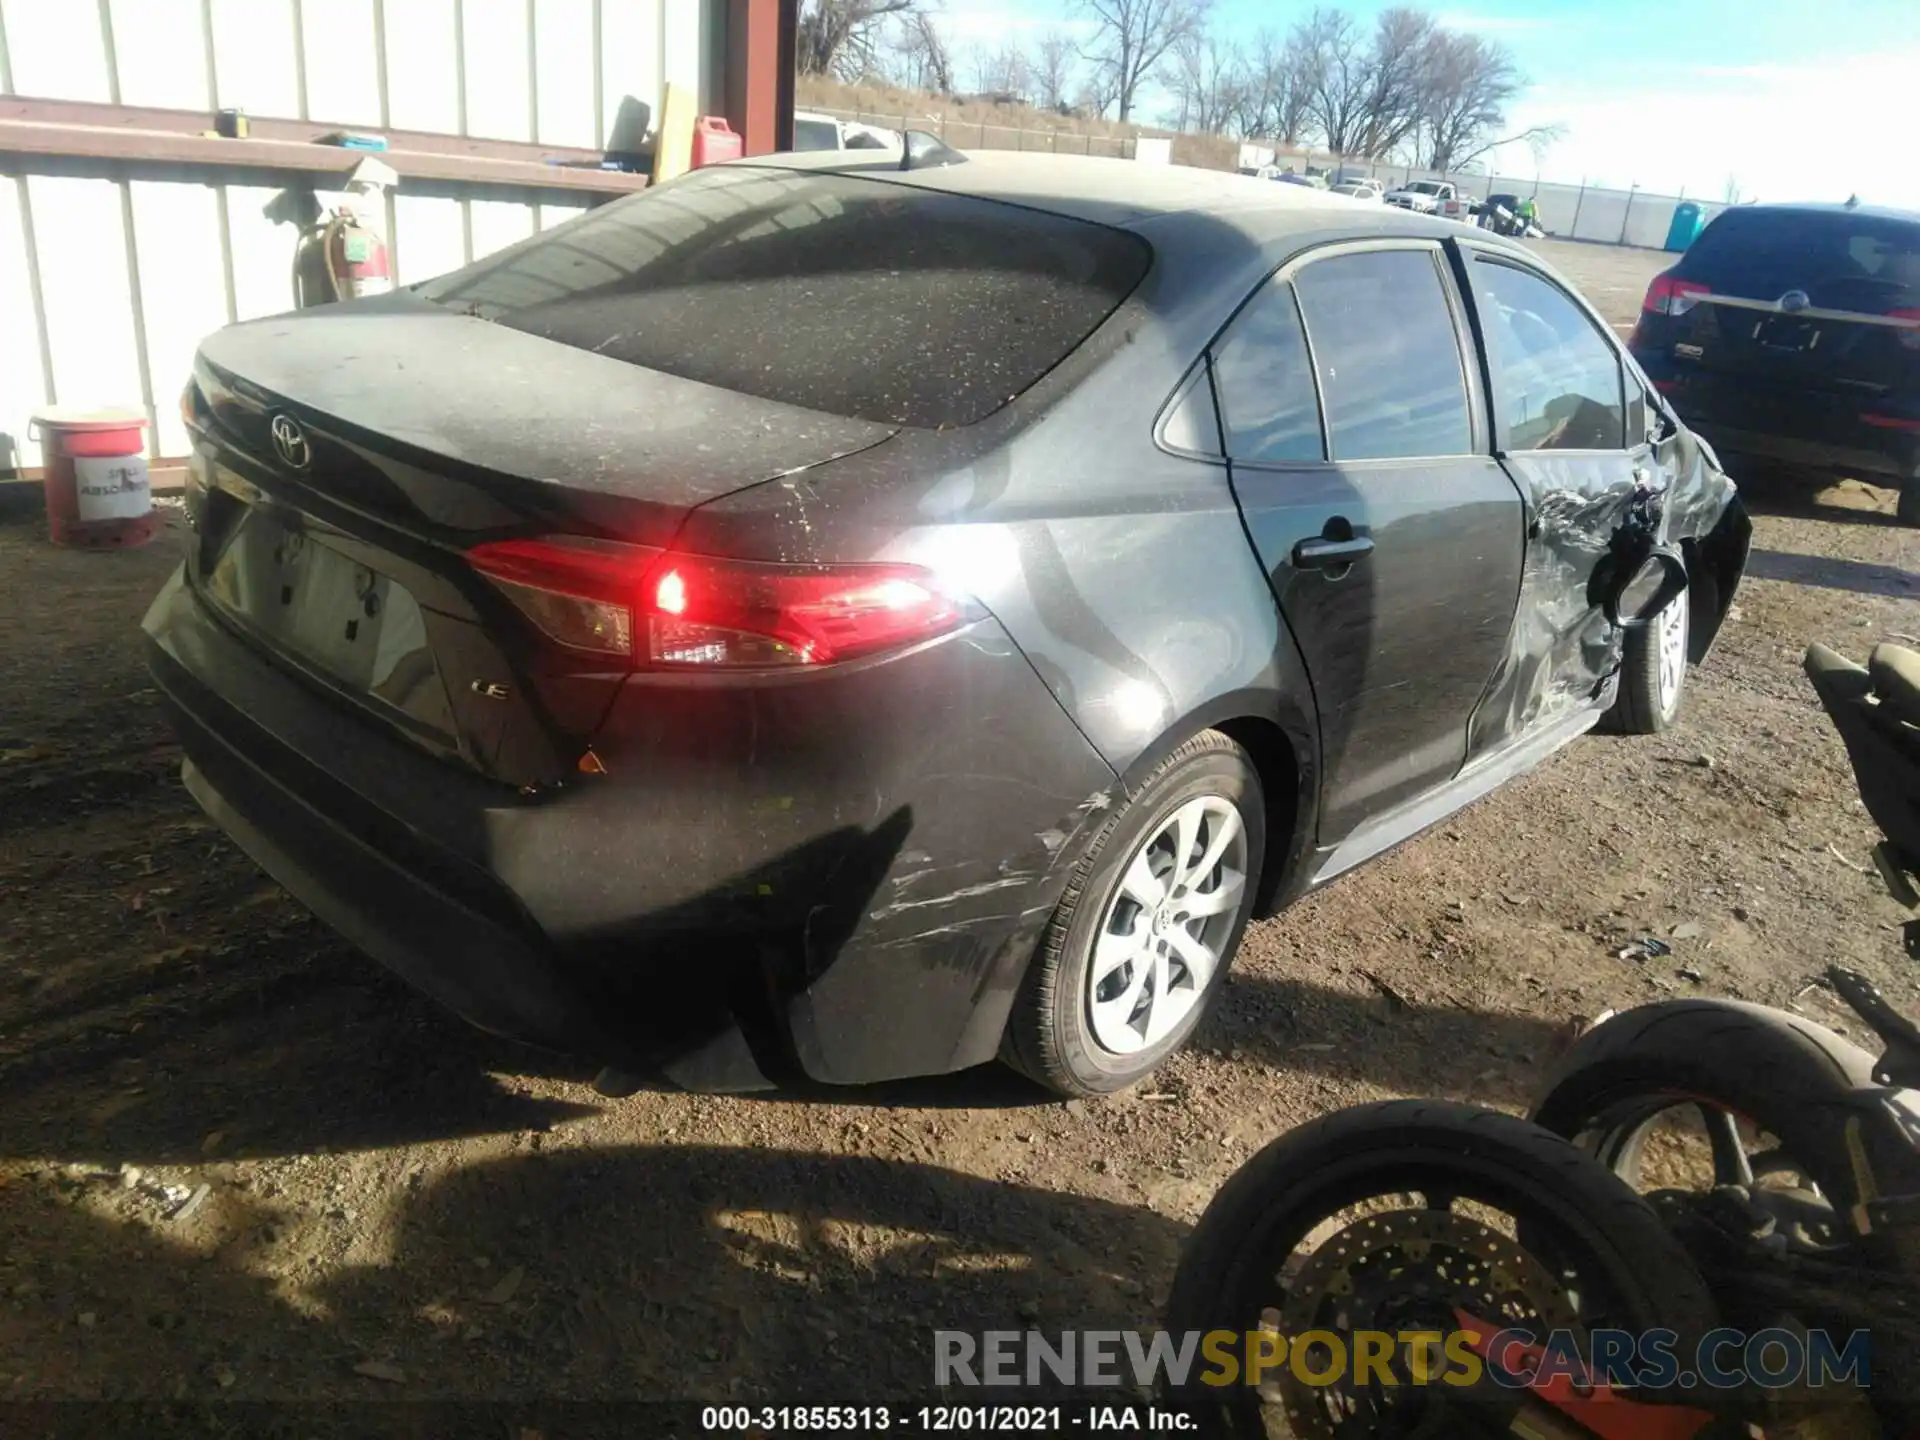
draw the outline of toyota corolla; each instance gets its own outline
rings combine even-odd
[[[913,156],[850,164],[843,155],[774,157],[701,170],[395,295],[233,326],[204,342],[184,404],[194,439],[190,553],[146,617],[151,667],[182,737],[191,794],[260,865],[350,940],[479,1026],[711,1089],[876,1080],[1007,1059],[1059,1093],[1108,1092],[1144,1076],[1187,1039],[1222,985],[1246,924],[1416,833],[1595,726],[1662,730],[1732,600],[1748,537],[1734,490],[1581,297],[1521,246],[1428,217],[1210,172],[1041,155]]]

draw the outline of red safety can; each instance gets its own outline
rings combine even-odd
[[[697,118],[693,135],[691,166],[695,168],[741,158],[744,153],[744,138],[732,130],[727,119],[719,116],[702,116]]]
[[[32,416],[28,434],[42,445],[43,481],[50,538],[57,545],[84,548],[125,548],[147,544],[159,530],[159,517],[152,512],[144,436],[146,416],[128,410],[79,411],[49,408]]]

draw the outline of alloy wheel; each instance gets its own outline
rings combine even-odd
[[[1247,899],[1247,841],[1238,810],[1228,799],[1203,795],[1183,803],[1150,831],[1128,862],[1098,930],[1087,972],[1087,1012],[1093,1038],[1111,1054],[1132,1055],[1157,1044],[1175,1030],[1207,993]]]
[[[1689,605],[1684,592],[1667,605],[1655,621],[1656,627],[1658,692],[1657,701],[1662,717],[1670,717],[1678,707],[1685,676],[1689,635]]]

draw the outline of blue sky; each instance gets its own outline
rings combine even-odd
[[[1510,45],[1531,84],[1511,109],[1514,128],[1559,121],[1569,132],[1544,158],[1542,178],[1691,194],[1718,201],[1733,178],[1747,199],[1863,199],[1920,208],[1920,0],[1458,0],[1426,7],[1449,24],[1481,33]],[[1072,0],[945,0],[946,26],[962,49],[970,40],[1032,35],[1077,14]],[[1264,25],[1284,29],[1312,7],[1309,0],[1215,0],[1216,25],[1224,35],[1250,35]],[[1531,176],[1535,160],[1523,146],[1499,156],[1501,173]],[[1379,0],[1356,0],[1345,8],[1367,15],[1383,7]]]

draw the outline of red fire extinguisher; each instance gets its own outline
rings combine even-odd
[[[305,307],[387,293],[392,287],[387,244],[379,231],[364,223],[344,203],[304,233],[295,255],[294,282],[298,306]]]

